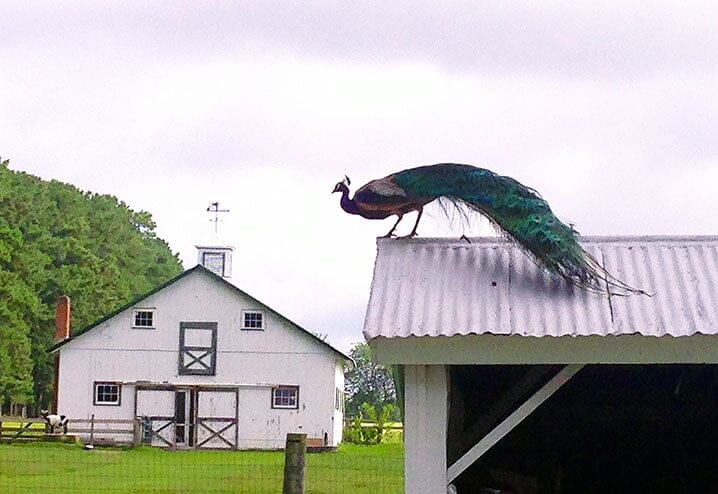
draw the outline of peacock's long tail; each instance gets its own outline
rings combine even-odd
[[[394,175],[395,183],[412,196],[430,198],[444,198],[457,205],[463,205],[488,217],[501,231],[531,254],[540,265],[576,286],[589,290],[602,291],[613,288],[613,294],[646,293],[628,285],[609,274],[598,261],[582,248],[578,241],[578,232],[572,227],[563,223],[554,215],[546,201],[534,190],[509,177],[501,176],[489,170],[463,164],[439,164],[405,170]]]

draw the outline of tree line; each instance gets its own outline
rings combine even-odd
[[[388,407],[387,419],[397,421],[401,419],[401,412],[403,397],[401,370],[396,366],[385,366],[376,362],[370,346],[364,342],[353,344],[349,355],[353,361],[353,365],[347,366],[345,373],[345,390],[347,394],[345,409],[347,416],[352,417],[361,416],[365,419],[372,419],[371,415],[380,414]]]
[[[38,408],[47,406],[51,398],[53,373],[52,358],[46,350],[54,342],[54,307],[58,295],[66,293],[72,300],[72,328],[81,328],[181,272],[182,268],[178,255],[172,252],[166,242],[155,235],[156,224],[148,212],[132,210],[128,205],[113,196],[82,191],[72,185],[53,180],[46,181],[26,173],[10,170],[9,161],[0,159],[0,413],[12,403],[28,403]]]

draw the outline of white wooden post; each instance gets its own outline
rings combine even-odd
[[[405,492],[415,494],[444,494],[447,488],[446,477],[447,464],[446,459],[447,409],[447,377],[445,365],[405,365]]]

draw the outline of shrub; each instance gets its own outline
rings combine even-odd
[[[361,408],[361,412],[354,418],[349,427],[345,428],[344,432],[343,441],[352,443],[368,445],[373,444],[378,444],[383,441],[386,430],[386,425],[395,409],[395,405],[391,404],[387,404],[382,407],[381,413],[377,413],[376,408],[371,404],[364,402]],[[362,427],[362,422],[369,422],[374,425],[370,427]]]

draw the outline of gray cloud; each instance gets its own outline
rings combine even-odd
[[[209,229],[204,210],[210,201],[220,200],[234,211],[223,227],[223,236],[237,246],[238,284],[311,330],[330,333],[330,340],[346,342],[359,339],[374,254],[374,236],[384,234],[392,222],[372,222],[345,215],[328,191],[347,172],[357,185],[405,167],[441,161],[469,162],[511,175],[540,191],[562,219],[573,222],[584,234],[709,234],[718,232],[718,196],[711,191],[718,178],[718,61],[717,7],[689,2],[615,3],[378,2],[357,4],[324,2],[52,3],[28,5],[22,2],[3,4],[0,91],[0,156],[11,159],[11,167],[120,197],[134,208],[153,211],[161,235],[181,254],[188,268],[196,261],[193,244]],[[449,225],[437,209],[426,216],[419,230],[422,235],[486,234],[486,223]]]
[[[522,2],[296,2],[171,2],[94,4],[84,2],[38,5],[33,9],[23,2],[7,6],[3,33],[11,45],[35,48],[41,46],[60,57],[67,55],[65,48],[111,64],[174,57],[180,50],[185,58],[202,57],[209,53],[271,50],[309,58],[393,62],[419,59],[453,70],[488,73],[553,73],[571,77],[612,76],[621,78],[679,68],[697,70],[716,66],[718,12],[712,4],[699,2],[577,2],[526,3]]]

